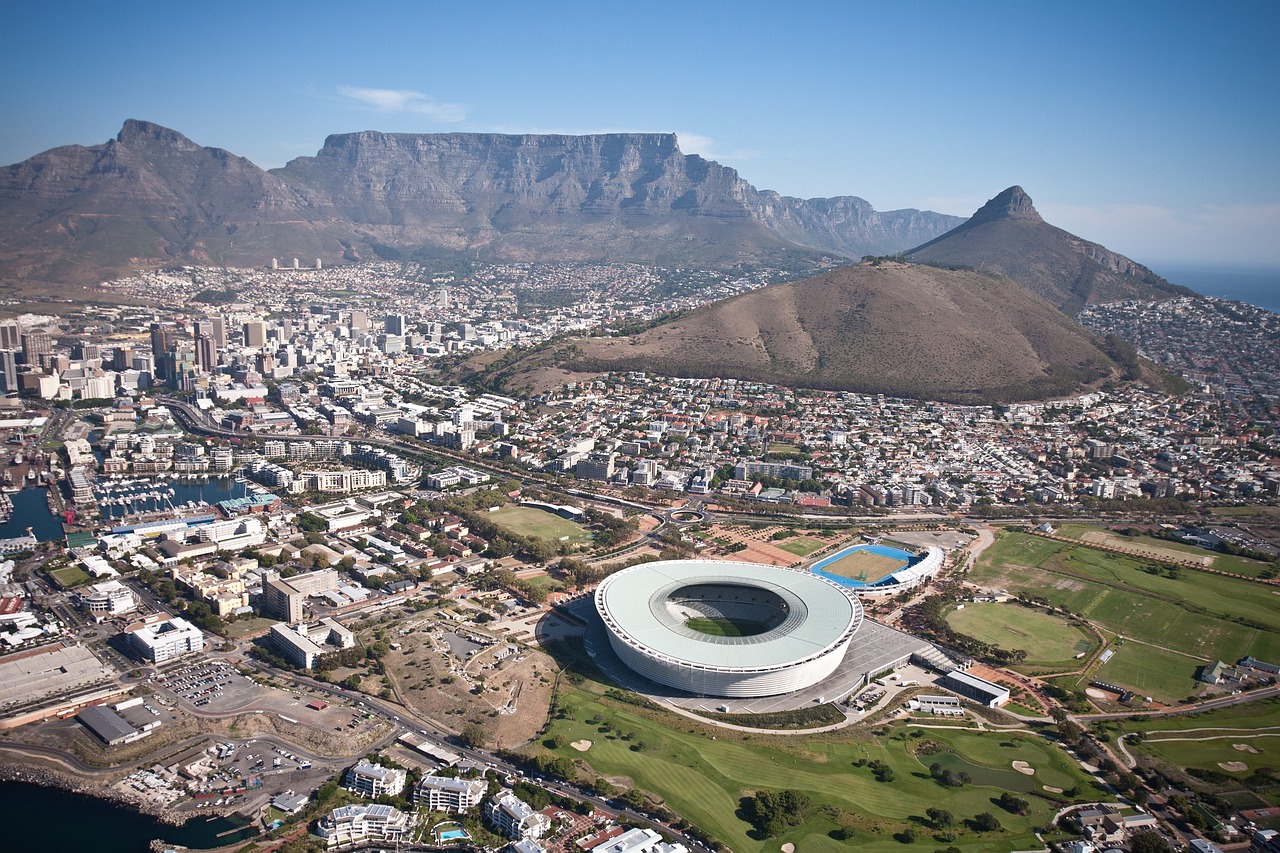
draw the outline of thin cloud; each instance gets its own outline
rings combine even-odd
[[[697,154],[705,159],[720,162],[760,159],[761,155],[759,151],[751,149],[737,149],[729,151],[720,151],[714,140],[710,137],[702,135],[683,132],[677,132],[677,137],[681,151],[686,154]]]
[[[438,122],[447,123],[459,122],[465,120],[465,109],[462,105],[442,102],[429,95],[411,90],[353,87],[345,86],[338,89],[339,94],[377,112],[407,112],[425,115]]]

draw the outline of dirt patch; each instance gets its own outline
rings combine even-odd
[[[1258,754],[1260,751],[1251,745],[1244,743],[1236,743],[1232,745],[1234,750]]]
[[[1231,761],[1229,762],[1219,762],[1218,766],[1226,771],[1236,773],[1248,770],[1248,766],[1246,763],[1237,761]]]
[[[1024,775],[1034,775],[1036,771],[1030,764],[1024,761],[1019,760],[1011,762],[1013,769]]]
[[[593,744],[593,742],[589,740],[583,739],[571,743],[570,746],[577,751],[581,752],[585,752],[589,750]]]
[[[1107,692],[1093,687],[1090,687],[1085,690],[1087,697],[1095,699],[1110,699],[1114,695]]]
[[[618,775],[606,777],[607,781],[613,785],[620,788],[630,789],[634,786],[634,782],[632,778],[624,775]]]

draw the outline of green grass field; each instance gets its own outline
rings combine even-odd
[[[1229,572],[1256,578],[1264,571],[1275,568],[1270,564],[1220,553],[1189,544],[1161,539],[1147,535],[1133,536],[1122,535],[1107,528],[1091,525],[1068,524],[1062,526],[1059,531],[1064,536],[1080,539],[1085,533],[1092,531],[1104,531],[1117,540],[1137,548],[1146,546],[1184,553],[1192,557],[1212,557],[1210,568],[1220,571]]]
[[[489,516],[496,524],[516,534],[556,542],[567,536],[569,542],[580,543],[589,541],[592,535],[582,526],[545,511],[530,507],[507,506],[493,512]]]
[[[771,543],[777,548],[800,557],[804,557],[824,547],[827,543],[809,536],[801,536]]]
[[[905,561],[865,551],[855,551],[841,559],[822,567],[823,572],[869,583],[875,583],[907,565]]]
[[[1131,751],[1165,761],[1178,768],[1193,767],[1225,774],[1233,780],[1243,779],[1259,768],[1268,767],[1280,775],[1280,698],[1271,698],[1203,713],[1161,718],[1135,718],[1108,722],[1105,728],[1112,733],[1141,731],[1147,735],[1144,741],[1127,739],[1125,743]],[[1239,761],[1247,765],[1247,770],[1228,770],[1218,765]],[[1238,787],[1238,781],[1224,783],[1225,789]]]
[[[764,624],[746,620],[732,620],[720,618],[690,618],[685,623],[686,627],[703,634],[726,637],[753,636],[764,632],[766,628]]]
[[[1205,661],[1135,642],[1114,646],[1115,654],[1092,675],[1097,679],[1131,688],[1141,697],[1149,696],[1165,704],[1175,704],[1184,698],[1198,693],[1199,684],[1194,678],[1196,671]]]
[[[1226,733],[1198,733],[1188,736],[1157,734],[1138,744],[1126,741],[1131,751],[1145,753],[1162,759],[1177,767],[1192,767],[1224,773],[1236,779],[1246,778],[1261,767],[1280,773],[1280,730],[1269,733],[1259,733],[1260,736]],[[1233,762],[1245,764],[1245,769],[1222,767]],[[1173,741],[1167,738],[1186,738]]]
[[[63,590],[91,582],[92,578],[88,573],[78,566],[72,565],[46,571]]]
[[[1179,651],[1203,660],[1233,661],[1249,653],[1268,661],[1280,657],[1280,599],[1256,583],[1185,569],[1177,570],[1172,577],[1164,570],[1153,574],[1143,570],[1149,562],[1024,534],[1003,532],[971,572],[970,579],[980,584],[1004,588],[1021,595],[1042,596],[1055,605],[1080,614],[1115,633]],[[1249,620],[1253,625],[1242,624],[1235,619]]]
[[[1015,604],[997,603],[965,604],[964,609],[952,609],[946,616],[948,624],[957,631],[1006,649],[1021,649],[1027,652],[1026,665],[1038,667],[1054,667],[1072,664],[1077,654],[1091,650],[1095,644],[1083,630],[1070,624],[1062,617]]]
[[[669,806],[741,853],[776,850],[785,841],[805,851],[841,851],[853,847],[874,851],[896,851],[903,845],[893,837],[933,806],[950,810],[959,822],[985,810],[997,815],[1005,830],[982,835],[963,829],[953,843],[964,851],[1029,849],[1037,844],[1031,828],[1044,825],[1059,806],[1039,797],[1030,797],[1031,811],[1027,816],[1010,815],[992,803],[1004,789],[1028,791],[1037,785],[1078,789],[1083,800],[1098,794],[1067,754],[1036,736],[966,730],[920,729],[921,737],[909,737],[910,726],[884,738],[846,733],[795,738],[743,734],[709,728],[682,718],[627,706],[603,696],[604,686],[591,681],[560,694],[566,717],[552,721],[551,734],[563,736],[565,744],[556,754],[574,761],[584,761],[601,774],[659,794]],[[817,812],[778,839],[761,840],[737,814],[741,799],[757,790],[790,788],[807,792],[814,802],[856,814],[857,839],[840,842],[828,835],[836,826],[831,817]],[[953,760],[976,780],[963,788],[943,788],[928,776],[930,763]],[[868,768],[854,766],[859,759],[884,761],[896,772],[894,782],[878,783]],[[1037,772],[1026,777],[1010,768],[1013,760],[1027,761]],[[920,842],[925,850],[938,846],[925,825]],[[580,740],[592,740],[590,749],[581,753],[566,744]]]

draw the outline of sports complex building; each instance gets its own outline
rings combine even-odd
[[[853,590],[817,573],[751,563],[703,560],[677,560],[641,564],[609,576],[598,587],[593,598],[613,652],[630,669],[654,682],[694,694],[724,697],[764,697],[811,688],[836,671],[863,622],[863,609]]]
[[[850,589],[858,595],[864,597],[892,596],[915,589],[937,574],[943,565],[945,554],[940,547],[928,546],[918,553],[879,544],[859,544],[844,548],[812,564],[809,571]],[[877,579],[868,579],[865,572],[852,573],[843,567],[847,565],[859,565],[859,558],[880,558],[878,562],[888,565],[899,564],[895,568]]]

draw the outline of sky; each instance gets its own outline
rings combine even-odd
[[[328,134],[359,131],[540,133],[677,132],[682,150],[730,165],[755,187],[800,197],[861,196],[879,210],[918,208],[966,216],[1009,185],[1022,185],[1047,221],[1153,267],[1280,268],[1280,10],[1278,2],[1090,2],[860,2],[554,2],[256,2],[182,3],[7,0],[5,49],[0,56],[0,164],[15,163],[55,146],[105,143],[129,117],[157,122],[205,146],[224,148],[268,169],[317,151]]]

